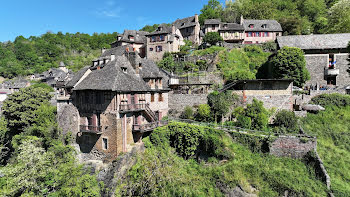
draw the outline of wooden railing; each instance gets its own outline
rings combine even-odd
[[[132,111],[141,110],[145,110],[146,108],[146,104],[142,103],[143,104],[123,104],[119,105],[120,112],[121,111]]]
[[[85,125],[80,125],[80,131],[83,132],[93,133],[97,134],[102,132],[102,128],[101,126]]]
[[[158,127],[164,126],[168,124],[168,121],[156,121],[158,122],[153,122],[145,124],[139,125],[133,125],[133,131],[141,132],[142,133],[151,131]]]

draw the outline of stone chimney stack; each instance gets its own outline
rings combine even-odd
[[[243,25],[244,21],[243,15],[241,15],[240,21],[240,25]]]
[[[115,59],[115,54],[111,54],[111,61],[114,61]]]
[[[195,14],[195,23],[199,23],[199,18],[198,14]]]
[[[176,29],[174,23],[172,26],[172,34],[175,34],[176,33]]]

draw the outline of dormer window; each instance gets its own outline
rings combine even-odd
[[[227,23],[226,25],[225,23],[223,27],[226,29],[227,27]]]
[[[125,73],[127,73],[127,68],[125,67],[121,67],[122,71]]]
[[[134,36],[130,35],[129,38],[130,41],[133,41],[134,40]]]
[[[142,67],[142,63],[139,63],[139,68],[141,71]]]
[[[162,31],[162,27],[158,27],[157,31]]]
[[[185,24],[186,23],[182,23],[181,26],[184,26]]]
[[[267,28],[267,24],[264,24],[260,27],[264,28]]]
[[[118,38],[118,41],[120,41],[122,37],[120,36],[118,36],[117,40]]]
[[[254,28],[254,24],[250,24],[249,27],[250,28]]]

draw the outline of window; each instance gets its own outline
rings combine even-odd
[[[162,46],[157,46],[156,48],[156,52],[161,52],[162,50]]]
[[[264,28],[267,28],[267,24],[264,24],[260,27]]]
[[[151,51],[153,51],[153,48],[148,49]]]
[[[254,24],[250,24],[249,27],[250,28],[254,28]]]
[[[133,41],[134,40],[134,36],[130,35],[129,38],[129,40]]]
[[[216,26],[215,28],[215,25],[212,25],[212,30],[215,30]]]
[[[163,97],[162,93],[159,93],[159,96],[158,101],[161,102],[163,101]]]
[[[160,41],[164,41],[165,40],[165,36],[164,35],[160,35]]]
[[[255,35],[256,33],[256,37],[261,37],[261,36],[260,32],[256,32]]]
[[[223,24],[225,25],[222,27],[227,28],[227,24]]]
[[[127,68],[125,67],[121,67],[122,71],[125,73],[127,73]]]
[[[336,76],[330,76],[328,77],[327,78],[327,85],[336,85]]]
[[[154,102],[155,98],[154,100],[154,93],[151,93],[151,102]]]
[[[151,42],[156,42],[156,36],[152,36],[151,38]]]
[[[107,138],[103,138],[102,141],[102,145],[104,150],[107,150],[108,148],[108,139]]]
[[[268,37],[269,36],[269,32],[264,32],[264,37]]]
[[[252,32],[248,32],[247,35],[247,37],[252,37],[253,35],[253,33]]]

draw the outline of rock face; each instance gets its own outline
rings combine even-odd
[[[104,181],[105,188],[109,188],[105,191],[103,191],[102,196],[106,197],[115,196],[115,190],[119,180],[123,179],[128,170],[136,163],[136,155],[145,151],[145,147],[143,143],[134,146],[131,151],[124,154],[125,155],[118,156],[117,160],[113,162],[106,167],[98,173],[98,181]]]
[[[257,195],[255,194],[249,193],[245,191],[239,186],[237,186],[234,188],[233,189],[228,187],[225,185],[219,182],[216,185],[226,197],[257,197]],[[251,191],[256,191],[256,189],[252,187],[251,186]]]

